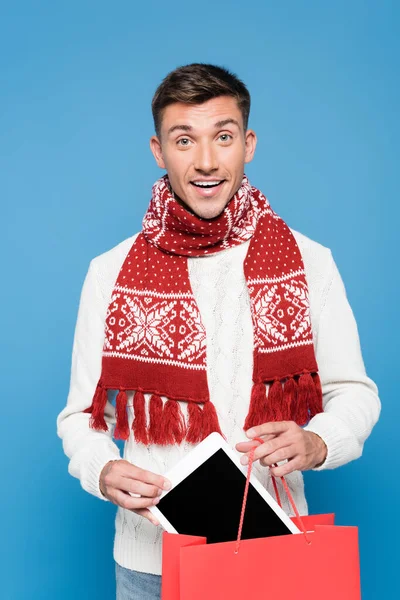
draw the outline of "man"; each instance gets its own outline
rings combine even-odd
[[[355,320],[330,250],[288,227],[244,174],[244,165],[253,159],[257,140],[255,132],[248,128],[250,97],[245,85],[228,70],[208,64],[193,64],[176,69],[167,76],[156,91],[152,105],[156,133],[149,142],[157,164],[168,173],[155,183],[141,231],[91,262],[82,292],[73,348],[71,384],[67,405],[58,417],[58,432],[70,461],[69,472],[80,479],[84,490],[118,505],[114,551],[117,581],[117,598],[160,598],[162,529],[148,508],[157,503],[160,492],[171,484],[162,476],[211,431],[221,431],[247,462],[253,436],[265,439],[255,452],[255,474],[272,494],[271,475],[285,475],[301,514],[307,513],[302,470],[335,468],[359,457],[381,410],[376,385],[365,373]],[[112,438],[125,439],[123,459]],[[110,402],[109,390],[117,390],[115,406]],[[287,501],[283,509],[292,511]]]

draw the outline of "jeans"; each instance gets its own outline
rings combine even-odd
[[[116,600],[160,600],[161,588],[161,576],[152,574],[144,573],[128,569],[121,566],[116,562]]]

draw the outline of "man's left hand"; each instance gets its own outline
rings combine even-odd
[[[327,454],[327,448],[325,442],[317,434],[304,430],[292,421],[283,421],[281,422],[270,422],[249,429],[246,434],[251,440],[236,444],[237,451],[245,453],[241,460],[241,464],[247,464],[250,451],[254,446],[253,438],[260,437],[265,440],[263,444],[258,444],[254,454],[254,461],[259,460],[263,466],[270,466],[283,460],[289,461],[283,465],[271,468],[271,474],[277,477],[285,476],[294,471],[298,470],[302,471],[311,469],[321,465],[325,461]]]

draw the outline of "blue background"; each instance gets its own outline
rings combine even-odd
[[[139,230],[153,181],[161,175],[148,148],[153,129],[150,102],[158,83],[172,68],[192,62],[210,62],[231,68],[247,83],[253,99],[249,124],[259,136],[255,160],[245,169],[253,184],[262,189],[289,225],[332,249],[356,316],[368,374],[377,382],[383,404],[382,418],[365,446],[363,458],[336,471],[306,474],[307,492],[312,512],[336,510],[338,522],[360,526],[363,599],[400,597],[396,552],[399,533],[398,514],[398,302],[399,294],[397,254],[399,185],[399,3],[385,0],[253,2],[214,1],[190,2],[19,2],[0,3],[0,189],[2,224],[1,251],[3,283],[1,364],[5,369],[2,375],[2,547],[0,595],[4,600],[113,598],[115,585],[112,552],[115,506],[87,495],[67,472],[67,461],[56,433],[56,417],[65,404],[68,391],[72,341],[81,286],[90,260]]]

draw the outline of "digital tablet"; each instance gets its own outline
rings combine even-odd
[[[172,482],[171,490],[162,492],[158,505],[149,508],[167,532],[202,536],[206,537],[208,543],[232,541],[237,539],[240,518],[247,473],[247,466],[241,465],[239,458],[219,433],[212,433],[198,445],[167,473],[162,474]],[[250,482],[242,533],[242,539],[246,539],[300,533],[301,532],[252,473]]]

